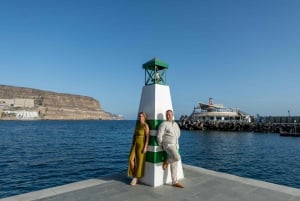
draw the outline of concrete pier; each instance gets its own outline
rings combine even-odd
[[[184,201],[300,201],[300,189],[265,182],[213,171],[188,165],[183,165],[183,170],[186,177],[180,181],[186,187],[182,189],[173,187],[169,184],[163,185],[155,188],[140,184],[133,186],[129,186],[130,178],[127,178],[126,173],[122,173],[103,178],[92,179],[52,188],[1,199],[0,201],[94,201],[126,201],[153,201],[161,200]]]

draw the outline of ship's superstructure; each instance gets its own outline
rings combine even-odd
[[[200,102],[194,109],[190,117],[191,120],[195,121],[199,121],[203,122],[208,121],[236,121],[249,122],[251,121],[250,116],[250,115],[236,108],[225,107],[223,104],[214,104],[212,98],[209,98],[209,102],[208,104]]]

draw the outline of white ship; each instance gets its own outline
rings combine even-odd
[[[190,119],[194,121],[198,121],[203,122],[208,121],[229,122],[235,121],[244,122],[251,122],[250,115],[238,109],[237,109],[226,107],[222,104],[214,104],[212,98],[209,98],[209,102],[208,104],[200,102],[194,109],[192,115],[191,113]]]

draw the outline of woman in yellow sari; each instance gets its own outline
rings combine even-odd
[[[128,172],[128,176],[133,176],[133,178],[131,182],[131,185],[136,185],[138,181],[138,179],[144,176],[145,162],[146,155],[148,143],[149,141],[149,127],[147,123],[146,122],[146,115],[144,112],[140,112],[138,116],[139,120],[136,125],[129,157]]]

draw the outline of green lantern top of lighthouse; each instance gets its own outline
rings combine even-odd
[[[145,85],[158,84],[166,85],[166,71],[167,70],[169,65],[166,63],[156,58],[154,58],[149,61],[143,64],[143,69],[145,69]]]

